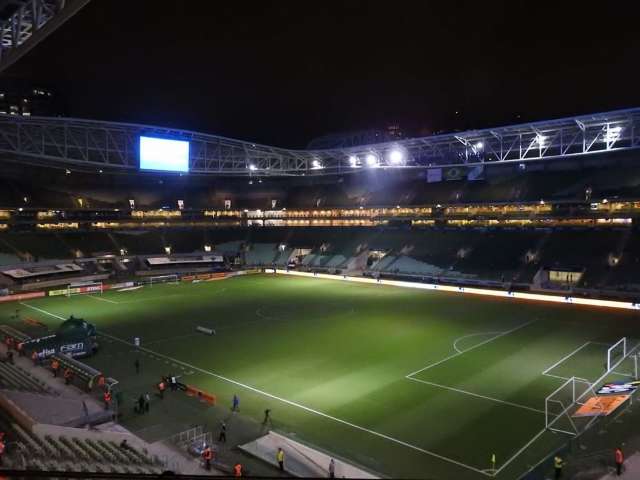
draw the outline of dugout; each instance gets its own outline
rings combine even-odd
[[[64,354],[55,354],[50,357],[50,362],[57,360],[59,363],[59,371],[63,373],[66,368],[73,372],[73,376],[72,383],[83,388],[84,389],[89,392],[99,383],[100,378],[105,376],[100,371],[69,356]]]

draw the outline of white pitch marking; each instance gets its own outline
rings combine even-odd
[[[546,376],[555,378],[566,381],[571,379],[569,377],[565,377],[553,374],[545,373],[547,374],[543,374]]]
[[[514,407],[523,409],[543,414],[546,413],[542,410],[538,409],[529,406],[523,405],[508,401],[495,398],[456,388],[427,381],[412,377],[406,376],[407,379],[425,384],[467,395],[507,405]]]
[[[171,337],[158,339],[144,343],[148,346],[174,340],[187,338],[191,337],[198,336],[200,335],[196,333],[191,333],[189,334],[182,335]]]
[[[253,392],[295,407],[350,427],[370,434],[408,448],[428,455],[441,460],[475,472],[490,477],[490,475],[479,469],[450,458],[422,448],[379,432],[363,427],[306,406],[269,393],[251,386],[190,364],[156,352],[151,351],[141,346],[139,350],[146,350],[151,352],[161,358],[169,359],[197,371],[249,390]],[[130,345],[130,342],[102,332],[100,335]]]
[[[559,365],[578,352],[591,343],[593,343],[588,341],[570,353],[566,355],[555,363],[543,371],[542,374],[545,375]]]
[[[426,370],[430,369],[458,356],[473,350],[482,346],[488,343],[518,330],[532,324],[536,320],[533,320],[517,326],[507,331],[505,331],[497,335],[475,345],[474,346],[460,352],[455,353],[444,358],[436,362],[426,366],[420,369],[408,374],[407,377],[411,377]]]
[[[483,332],[475,333],[467,335],[460,337],[454,341],[453,345],[453,349],[458,353],[463,353],[463,351],[459,350],[457,347],[458,342],[462,341],[463,339],[470,338],[475,336],[490,335],[497,335],[503,332],[496,331],[494,332]]]
[[[87,295],[87,297],[92,299],[96,300],[113,304],[118,304],[121,303],[116,301],[92,295]]]
[[[37,307],[21,302],[19,304],[39,312],[50,316],[65,321],[63,320],[67,320],[61,316],[51,313]]]

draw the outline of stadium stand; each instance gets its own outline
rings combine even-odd
[[[41,381],[29,373],[18,366],[6,361],[0,361],[0,389],[14,390],[38,393],[52,393],[50,389]]]

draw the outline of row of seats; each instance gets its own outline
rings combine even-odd
[[[61,435],[57,436],[47,435],[41,436],[27,430],[11,420],[6,414],[0,411],[0,430],[4,431],[7,437],[8,451],[3,460],[4,466],[9,468],[63,471],[132,474],[159,474],[163,470],[161,460],[137,448],[128,445],[124,448],[116,442],[109,440],[103,440],[83,439]]]
[[[108,245],[121,246],[131,254],[165,254],[164,246],[171,245],[173,254],[192,253],[197,244],[206,238],[216,254],[243,257],[249,266],[286,265],[294,248],[311,249],[311,255],[302,260],[306,268],[342,269],[362,250],[378,250],[397,258],[372,266],[372,270],[427,275],[445,274],[469,276],[490,280],[530,283],[540,266],[585,269],[582,287],[599,288],[609,285],[621,288],[629,284],[640,285],[640,241],[631,229],[494,229],[390,228],[380,229],[354,228],[311,228],[272,228],[209,230],[182,232],[103,233],[69,234],[24,234],[0,233],[0,253],[9,249],[6,245],[18,245],[52,258],[69,257],[69,245],[79,246],[83,251],[90,251],[93,245]]]
[[[11,390],[15,390],[36,393],[45,393],[50,394],[52,393],[46,384],[18,366],[10,363],[7,361],[2,361],[0,364],[0,388]]]

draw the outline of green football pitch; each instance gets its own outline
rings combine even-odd
[[[241,398],[241,415],[260,423],[264,409],[271,408],[276,430],[386,476],[448,479],[485,478],[495,473],[498,478],[516,478],[567,439],[561,434],[545,431],[545,398],[572,375],[593,381],[604,373],[607,347],[626,335],[632,344],[639,313],[565,305],[555,305],[326,280],[268,275],[250,275],[213,282],[153,285],[130,291],[68,297],[51,297],[0,306],[0,318],[6,324],[19,307],[22,328],[30,317],[54,327],[71,314],[96,324],[101,336],[101,350],[87,361],[120,381],[120,388],[131,400],[152,387],[162,374],[178,372],[185,382],[217,394],[219,407],[201,410],[197,402],[155,418],[152,425],[133,416],[123,418],[125,425],[149,439],[158,439],[204,421],[218,409],[228,410],[234,393]],[[136,355],[142,355],[142,373],[136,376],[132,366]],[[214,337],[195,332],[196,325],[216,329]],[[135,336],[141,338],[142,348],[139,352],[131,345]]]

